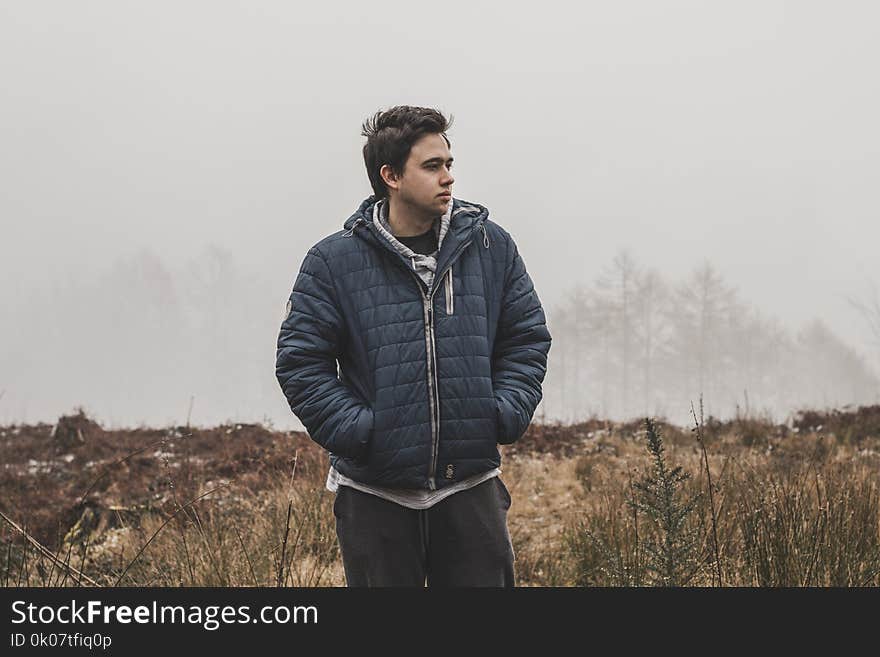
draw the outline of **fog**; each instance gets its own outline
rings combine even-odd
[[[375,110],[401,103],[433,106],[453,115],[454,196],[481,203],[514,237],[545,307],[554,341],[540,416],[569,421],[593,412],[621,418],[651,412],[683,422],[700,391],[720,417],[746,406],[771,411],[780,421],[796,407],[880,402],[880,338],[848,299],[869,303],[872,283],[880,283],[877,182],[880,177],[879,7],[870,2],[632,2],[617,3],[444,3],[126,2],[2,3],[0,10],[0,423],[48,421],[81,406],[107,426],[268,422],[279,428],[299,428],[274,378],[275,339],[291,285],[308,247],[337,229],[371,191],[362,165],[360,123]],[[651,271],[670,294],[656,298],[664,320],[646,332],[615,309],[622,296],[606,283],[624,251],[633,262],[634,282]],[[675,320],[687,314],[687,293],[709,265],[725,303],[696,351],[696,324]],[[661,324],[650,360],[631,356]],[[746,313],[762,329],[743,333]]]

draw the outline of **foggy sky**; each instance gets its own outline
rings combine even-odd
[[[453,116],[454,196],[481,203],[514,236],[545,308],[560,302],[575,283],[592,281],[622,246],[641,263],[678,279],[707,258],[743,298],[794,331],[817,316],[873,363],[880,363],[866,328],[843,297],[867,294],[867,280],[880,281],[877,182],[880,177],[879,8],[871,2],[637,2],[612,3],[460,3],[118,2],[3,2],[0,7],[0,302],[4,311],[0,333],[0,422],[51,420],[82,402],[102,420],[120,423],[182,421],[190,395],[159,401],[162,381],[146,382],[138,408],[114,405],[112,392],[136,377],[139,357],[102,353],[101,345],[65,340],[65,326],[86,332],[97,311],[58,296],[85,287],[146,250],[177,272],[208,248],[227,250],[264,295],[246,308],[266,342],[266,370],[228,362],[230,380],[261,377],[228,413],[211,404],[211,390],[195,390],[194,422],[274,419],[278,425],[298,426],[273,379],[272,361],[280,316],[303,256],[311,245],[336,230],[371,191],[362,165],[360,123],[375,110],[403,103],[437,107]],[[138,303],[117,290],[104,299],[106,313],[137,313]],[[244,310],[233,305],[217,304],[218,321],[234,321]],[[52,321],[51,342],[34,323]],[[163,354],[163,345],[150,344],[150,354]]]

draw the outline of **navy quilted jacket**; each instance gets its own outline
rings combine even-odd
[[[360,482],[386,487],[438,489],[501,465],[498,444],[510,444],[523,435],[539,402],[551,340],[541,304],[511,235],[489,219],[486,207],[453,198],[452,219],[440,249],[431,290],[371,222],[375,196],[369,196],[337,232],[320,241],[308,251],[295,282],[277,343],[276,376],[293,412],[302,422],[312,439],[330,452],[331,464],[341,473]]]

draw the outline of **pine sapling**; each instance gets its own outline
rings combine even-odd
[[[699,561],[695,554],[699,541],[699,530],[689,527],[688,520],[700,502],[699,492],[688,499],[682,486],[691,476],[680,467],[668,468],[664,455],[664,448],[659,429],[651,418],[645,418],[647,448],[653,461],[650,472],[633,484],[634,494],[627,502],[632,509],[644,513],[654,531],[639,537],[645,554],[645,568],[650,573],[655,584],[662,586],[686,586],[698,569]]]

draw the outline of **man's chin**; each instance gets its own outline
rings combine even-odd
[[[440,198],[431,205],[424,208],[425,213],[427,214],[439,216],[444,214],[447,210],[451,199],[449,201],[445,201]]]
[[[418,211],[428,215],[437,216],[445,214],[452,199],[445,200],[445,199],[436,196],[430,203],[423,205],[415,206],[419,209]]]

